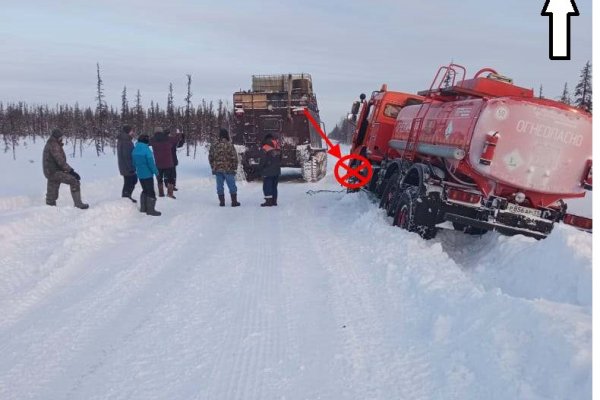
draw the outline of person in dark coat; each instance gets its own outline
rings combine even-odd
[[[279,178],[281,171],[281,151],[277,142],[271,134],[267,134],[264,138],[262,143],[259,169],[263,178],[263,190],[265,202],[261,204],[261,207],[266,207],[277,206],[278,190],[277,190]]]
[[[172,154],[174,162],[173,179],[174,188],[173,189],[174,191],[178,191],[178,188],[176,186],[177,172],[178,160],[177,153],[177,149],[182,147],[185,143],[185,134],[180,132],[179,129],[175,129],[175,133],[180,135],[180,139],[172,148]]]
[[[134,203],[138,202],[132,198],[132,194],[138,179],[136,173],[132,160],[132,152],[134,145],[132,140],[134,136],[134,131],[132,127],[128,125],[124,125],[117,139],[117,153],[119,170],[121,175],[123,176],[124,182],[122,190],[122,197],[130,199]]]
[[[226,182],[231,196],[231,207],[241,206],[237,199],[237,187],[235,181],[235,176],[238,165],[238,157],[234,146],[230,141],[227,129],[221,129],[219,133],[219,137],[215,142],[211,144],[209,152],[209,161],[212,172],[216,177],[217,192],[219,200],[219,204],[221,207],[225,206],[224,182]]]
[[[43,152],[43,171],[44,175],[47,179],[47,185],[46,204],[52,206],[56,206],[56,200],[58,200],[60,183],[69,184],[72,197],[75,207],[82,209],[86,209],[90,206],[82,202],[80,184],[81,176],[66,162],[66,155],[63,148],[64,144],[62,139],[63,133],[58,129],[54,129],[46,143]]]
[[[154,128],[154,134],[151,140],[150,144],[152,148],[157,167],[159,172],[157,177],[159,196],[164,198],[164,184],[167,188],[167,196],[171,198],[175,199],[174,193],[174,177],[175,165],[172,152],[172,148],[179,142],[181,134],[177,134],[173,136],[169,136],[161,127]]]
[[[138,140],[132,152],[132,161],[142,188],[142,192],[140,196],[140,212],[153,216],[159,216],[162,214],[155,209],[156,201],[156,194],[154,188],[154,177],[159,172],[156,166],[153,154],[149,147],[149,135],[143,134],[138,137]]]

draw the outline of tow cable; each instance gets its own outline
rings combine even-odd
[[[306,192],[306,194],[311,196],[316,194],[323,193],[341,193],[346,192],[346,188],[341,190],[336,191],[332,190],[310,190]]]

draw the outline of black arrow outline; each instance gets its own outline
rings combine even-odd
[[[570,0],[572,6],[575,11],[573,12],[569,12],[566,14],[567,20],[567,56],[554,56],[553,51],[554,13],[552,12],[547,12],[550,2],[556,0],[546,0],[546,1],[542,10],[541,15],[550,17],[549,36],[549,60],[571,60],[571,17],[580,15],[579,11],[575,2],[575,0]]]

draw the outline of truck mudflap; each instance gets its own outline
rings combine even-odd
[[[444,219],[451,222],[473,227],[492,231],[496,231],[502,234],[510,236],[520,234],[540,240],[546,238],[548,234],[552,231],[553,225],[552,221],[539,221],[536,227],[538,230],[536,231],[529,229],[511,226],[496,222],[484,221],[451,213],[446,213]]]

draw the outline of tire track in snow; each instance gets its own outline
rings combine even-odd
[[[254,234],[239,232],[236,242],[241,248],[248,249],[241,282],[240,295],[233,318],[233,324],[237,328],[231,332],[223,346],[226,355],[222,354],[213,371],[211,381],[214,385],[208,398],[249,399],[262,399],[274,360],[279,358],[281,342],[281,336],[279,319],[282,313],[278,300],[281,291],[280,284],[281,279],[277,263],[281,258],[279,236],[273,229],[278,224],[266,214],[276,210],[257,210],[262,214],[257,217],[252,213],[243,216],[238,224],[254,226]]]
[[[321,263],[329,271],[333,289],[337,323],[345,328],[345,358],[347,358],[350,378],[347,383],[346,398],[368,398],[379,399],[396,398],[427,399],[431,398],[430,386],[431,370],[427,354],[428,349],[406,344],[402,349],[394,348],[389,344],[401,342],[394,336],[401,336],[401,331],[390,330],[385,311],[381,307],[389,308],[389,303],[392,299],[377,291],[377,287],[371,284],[376,271],[369,268],[377,256],[369,242],[371,240],[366,229],[354,229],[359,237],[338,231],[340,225],[333,211],[320,221],[319,235],[311,235]],[[352,230],[356,224],[350,221],[344,229]],[[406,307],[401,307],[402,315],[410,315]]]
[[[42,278],[24,292],[22,284],[18,283],[11,287],[1,287],[5,299],[0,305],[4,317],[0,322],[0,329],[10,327],[29,309],[38,303],[48,301],[48,296],[56,287],[61,285],[82,270],[83,261],[92,253],[114,242],[113,235],[117,232],[127,229],[133,221],[130,217],[132,213],[131,207],[124,207],[114,202],[83,213],[79,210],[60,211],[56,213],[40,212],[35,211],[27,220],[3,227],[4,234],[12,236],[12,240],[0,246],[9,256],[4,260],[5,266],[10,268],[1,268],[12,275],[15,271],[15,266],[32,269],[27,259],[31,256],[40,257],[31,251],[39,252],[39,246],[48,252],[45,263],[32,270]],[[110,213],[112,218],[104,218],[104,213]],[[74,213],[70,211],[76,212],[76,218],[68,218]],[[7,281],[14,282],[14,275]],[[115,225],[115,220],[122,221]],[[26,247],[30,251],[23,251]],[[66,238],[62,235],[67,232]]]
[[[83,351],[87,345],[81,341],[91,342],[94,332],[105,332],[107,329],[100,329],[133,298],[140,295],[154,279],[155,284],[164,283],[161,275],[169,274],[167,260],[177,253],[175,249],[181,245],[169,239],[170,229],[158,226],[159,231],[151,240],[148,254],[138,261],[129,263],[132,267],[116,273],[109,271],[108,279],[99,281],[91,279],[89,283],[95,283],[91,293],[77,292],[77,287],[62,297],[69,298],[89,297],[87,301],[77,303],[58,312],[64,314],[68,311],[70,315],[76,316],[75,320],[71,317],[62,315],[59,321],[69,323],[60,329],[47,332],[47,328],[32,332],[29,337],[21,337],[21,344],[30,348],[27,352],[35,354],[38,361],[32,363],[31,359],[23,359],[10,366],[9,370],[2,374],[2,381],[8,382],[12,381],[19,382],[18,378],[26,375],[44,377],[44,372],[61,370],[60,365],[68,363],[70,371],[74,372],[86,362],[76,362],[77,354],[84,354],[78,358],[85,360],[88,355]],[[175,223],[186,225],[186,216],[180,216],[175,219]],[[74,264],[83,263],[84,255],[80,251]],[[70,352],[60,351],[64,343],[71,343]],[[10,337],[10,332],[3,329],[0,334]],[[55,375],[54,379],[45,378],[53,382],[60,382],[59,377]],[[146,296],[145,302],[154,303],[151,296]],[[21,319],[19,325],[28,325],[27,319]],[[162,260],[167,264],[157,266],[156,260]],[[89,369],[93,372],[98,366],[92,365]],[[86,252],[85,256],[90,257],[94,253]],[[44,310],[43,309],[28,318],[32,318]],[[135,329],[125,323],[128,329]],[[193,237],[187,236],[188,243]],[[98,270],[93,275],[97,278]],[[132,289],[131,282],[135,282]],[[55,295],[47,297],[53,297],[56,302]],[[108,353],[115,351],[109,349]]]

